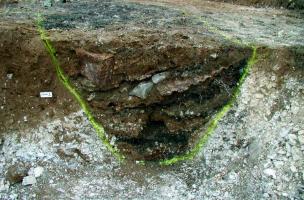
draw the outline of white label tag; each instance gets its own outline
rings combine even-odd
[[[52,92],[40,92],[40,97],[43,98],[52,98],[53,97]]]

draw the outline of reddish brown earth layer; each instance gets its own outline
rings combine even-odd
[[[6,24],[1,24],[0,33],[0,84],[0,112],[0,134],[10,130],[28,127],[31,127],[44,119],[65,115],[80,108],[75,104],[71,97],[58,80],[54,68],[51,63],[49,56],[45,50],[35,27],[31,27],[27,25],[18,25],[14,26]],[[41,98],[39,94],[44,91],[49,91],[53,92],[54,98],[47,99]]]

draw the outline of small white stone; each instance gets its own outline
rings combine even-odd
[[[304,130],[302,130],[298,132],[298,139],[301,145],[302,144],[303,146],[304,142]]]
[[[303,158],[303,154],[302,154],[301,150],[295,147],[293,147],[291,151],[292,152],[292,156],[294,161],[298,161],[302,159]]]
[[[218,57],[218,54],[216,53],[214,53],[209,56],[215,59]]]
[[[9,183],[7,182],[6,184],[5,179],[0,179],[0,192],[3,191],[10,189],[9,188]]]
[[[293,165],[291,165],[290,168],[291,171],[295,173],[296,171],[297,173],[297,170],[295,166]]]
[[[284,138],[287,137],[290,130],[286,128],[283,128],[281,132],[280,133],[280,137]]]
[[[40,166],[37,167],[33,168],[32,168],[29,170],[28,175],[33,176],[36,178],[41,176],[43,174],[44,170],[44,168]]]
[[[92,101],[95,97],[95,93],[91,93],[87,99],[88,101]]]
[[[11,80],[13,78],[13,74],[11,73],[9,74],[7,74],[7,78]]]
[[[228,177],[231,181],[236,181],[238,178],[238,174],[234,172],[231,172]]]
[[[15,193],[13,193],[9,195],[9,198],[12,199],[18,199],[19,195]],[[20,198],[19,197],[19,199],[20,199]]]
[[[278,154],[285,155],[286,153],[287,152],[282,149],[281,148],[278,152]]]
[[[276,158],[276,154],[274,153],[269,155],[268,154],[267,158],[272,159],[272,160]]]
[[[27,176],[23,178],[22,185],[27,186],[28,185],[32,185],[36,183],[37,182],[35,177],[33,176]]]
[[[288,136],[290,143],[290,144],[295,145],[297,140],[297,136],[294,134],[289,134]]]
[[[152,81],[155,85],[156,84],[162,81],[167,77],[169,73],[167,72],[161,72],[163,73],[156,74],[152,76]]]
[[[264,97],[263,94],[259,93],[258,92],[255,96],[256,99],[262,99]]]
[[[291,153],[291,145],[288,143],[286,143],[286,147],[287,153]]]
[[[276,179],[276,171],[273,169],[269,168],[267,169],[266,169],[263,171],[265,175],[272,177],[272,178]]]
[[[129,95],[134,96],[136,96],[143,99],[147,98],[147,97],[149,93],[152,89],[153,87],[153,83],[151,82],[143,82],[139,84],[138,84],[130,93]]]
[[[113,136],[110,141],[110,143],[113,147],[115,144],[116,140],[117,140],[115,136]]]
[[[296,106],[292,106],[291,109],[293,114],[297,114],[299,112],[300,108]]]
[[[284,30],[282,30],[278,32],[278,36],[281,37],[283,37],[284,33]]]
[[[276,168],[281,168],[284,164],[284,162],[282,161],[277,161],[273,162],[273,163]]]
[[[291,106],[290,105],[286,105],[285,108],[286,110],[290,110],[291,108]]]
[[[268,193],[264,193],[263,196],[263,197],[268,198],[270,195]]]

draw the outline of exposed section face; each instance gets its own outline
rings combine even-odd
[[[250,48],[242,47],[227,43],[220,43],[207,37],[174,32],[153,32],[145,30],[141,30],[127,35],[113,35],[110,40],[99,45],[87,41],[79,42],[85,45],[72,44],[64,45],[60,42],[54,43],[58,48],[58,56],[66,72],[70,77],[73,83],[87,101],[95,118],[103,125],[106,131],[122,152],[132,159],[156,160],[170,157],[184,153],[190,149],[200,135],[197,130],[202,129],[216,111],[228,102],[239,79],[243,68],[251,54]]]

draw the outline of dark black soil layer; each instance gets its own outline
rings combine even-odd
[[[272,7],[294,9],[304,9],[304,0],[214,0],[212,1],[226,2],[236,4],[252,6],[261,7]]]

